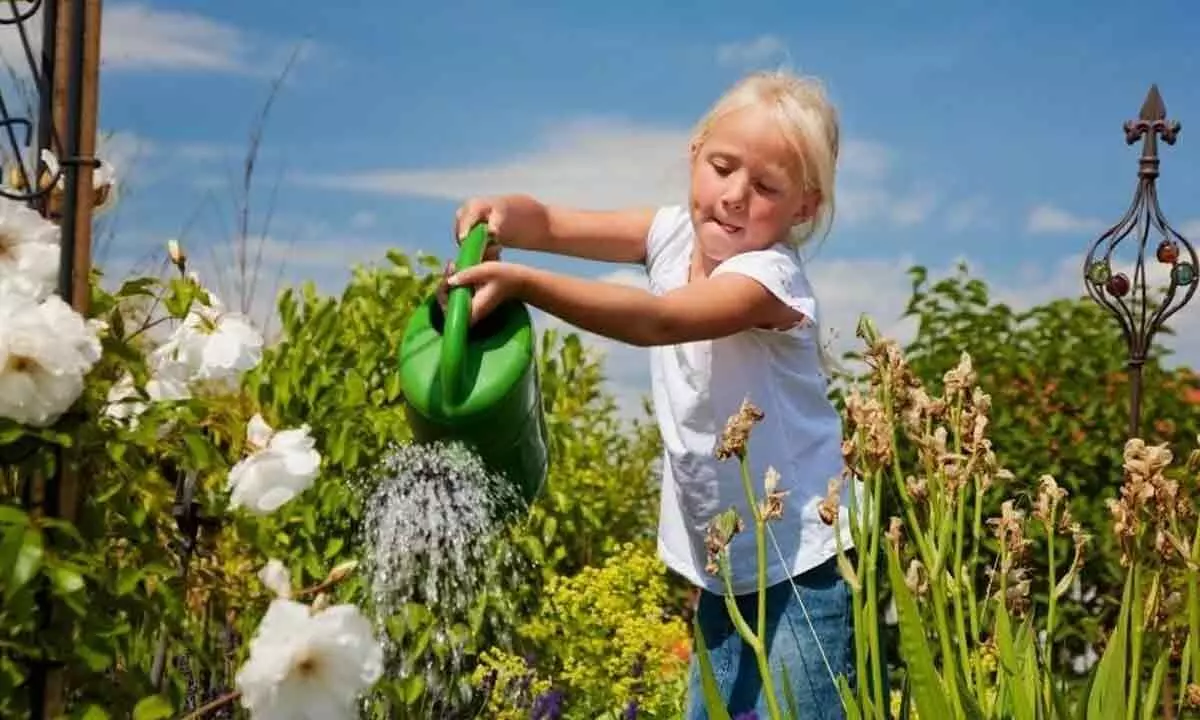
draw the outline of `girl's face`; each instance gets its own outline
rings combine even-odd
[[[792,226],[812,217],[819,195],[806,189],[799,180],[799,170],[794,150],[787,142],[774,119],[757,107],[749,107],[727,115],[717,122],[701,145],[692,146],[690,209],[700,252],[708,262],[715,265],[739,253],[767,248],[783,239]]]

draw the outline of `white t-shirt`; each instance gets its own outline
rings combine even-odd
[[[773,585],[815,567],[836,553],[834,531],[819,518],[817,508],[827,492],[828,480],[843,473],[841,418],[828,398],[828,384],[820,365],[817,304],[797,251],[783,244],[765,250],[743,253],[721,263],[712,274],[735,272],[752,278],[811,320],[789,330],[754,329],[719,339],[650,348],[652,398],[664,445],[658,551],[665,564],[694,584],[723,595],[725,589],[721,576],[707,574],[705,538],[710,519],[732,506],[737,509],[745,528],[732,540],[729,556],[735,595],[757,590],[756,540],[736,457],[719,462],[713,453],[727,420],[747,398],[765,414],[751,431],[747,454],[755,497],[763,498],[763,477],[769,465],[780,473],[779,490],[789,492],[783,499],[783,517],[767,523],[775,537],[767,536],[767,586]],[[670,206],[658,210],[648,235],[646,267],[651,291],[660,295],[687,284],[695,232],[686,207]],[[846,525],[844,510],[839,513],[839,526]],[[844,531],[844,547],[850,548],[850,536]]]

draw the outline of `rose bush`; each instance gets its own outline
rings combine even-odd
[[[281,338],[269,345],[245,315],[231,310],[188,270],[185,249],[171,243],[172,276],[128,278],[109,290],[101,273],[94,273],[88,315],[78,315],[53,294],[46,244],[57,258],[57,227],[11,203],[0,207],[0,222],[24,223],[25,233],[0,233],[15,251],[0,253],[5,313],[0,320],[0,395],[0,452],[5,462],[0,488],[0,624],[0,714],[29,712],[28,675],[41,659],[60,669],[70,715],[148,717],[253,707],[254,718],[295,711],[297,698],[320,718],[362,695],[372,713],[415,715],[439,700],[420,675],[384,677],[381,648],[387,635],[417,666],[452,649],[469,659],[459,685],[469,689],[473,659],[538,605],[544,583],[594,563],[652,531],[656,439],[640,425],[632,433],[619,421],[596,360],[587,356],[576,336],[543,335],[538,356],[555,459],[547,494],[506,538],[526,559],[527,577],[505,578],[473,613],[481,633],[434,633],[449,622],[416,614],[410,627],[366,625],[369,597],[355,567],[361,556],[363,504],[386,447],[410,437],[398,394],[397,342],[410,309],[432,290],[440,262],[390,253],[384,267],[358,269],[341,297],[320,297],[310,288],[280,296]],[[59,462],[82,480],[73,522],[45,516],[37,501]],[[446,713],[468,713],[474,696],[445,705]],[[295,688],[311,681],[329,690],[317,699]],[[46,592],[53,607],[48,621],[40,614]]]

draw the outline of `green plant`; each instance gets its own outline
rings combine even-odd
[[[1120,448],[1129,436],[1129,377],[1126,344],[1117,323],[1089,298],[1062,298],[1020,311],[994,297],[987,284],[961,266],[951,275],[934,279],[923,267],[912,268],[912,294],[903,316],[917,322],[916,335],[904,348],[909,369],[929,388],[940,382],[945,369],[956,364],[963,349],[970,350],[974,372],[993,400],[987,431],[993,447],[1017,478],[1033,479],[1048,473],[1069,493],[1071,514],[1086,527],[1097,528],[1108,521],[1106,502],[1123,470]],[[1102,629],[1116,621],[1116,604],[1106,600],[1122,593],[1124,571],[1119,562],[1120,549],[1110,532],[1096,532],[1089,546],[1089,561],[1079,573],[1072,602],[1058,608],[1053,641],[1064,651],[1050,658],[1056,669],[1069,673],[1069,659],[1087,654],[1101,639]],[[1141,436],[1150,444],[1188,442],[1200,432],[1200,416],[1193,409],[1200,380],[1189,367],[1170,368],[1171,352],[1157,338],[1143,367]],[[1032,535],[1030,567],[1036,577],[1047,575],[1049,554],[1044,533]],[[993,493],[984,500],[984,516],[998,515],[1005,496]],[[1034,598],[1044,605],[1049,598],[1038,588]],[[1062,540],[1058,558],[1071,546]]]
[[[1165,680],[1171,674],[1184,680],[1170,702],[1192,712],[1200,699],[1197,653],[1200,624],[1200,524],[1188,487],[1195,485],[1200,451],[1192,452],[1186,476],[1168,470],[1173,455],[1166,444],[1150,445],[1136,437],[1125,442],[1121,493],[1105,502],[1125,573],[1114,626],[1088,682],[1076,683],[1049,663],[1061,610],[1082,567],[1090,537],[1071,513],[1067,491],[1045,473],[1034,484],[1003,469],[987,433],[993,400],[981,388],[969,353],[944,375],[942,394],[934,394],[914,375],[898,345],[880,337],[865,317],[859,327],[869,368],[864,389],[852,388],[846,393],[847,437],[844,446],[851,499],[844,510],[836,510],[834,486],[822,512],[830,524],[846,511],[857,552],[855,562],[839,550],[839,565],[854,594],[857,688],[837,678],[848,717],[888,718],[894,702],[885,677],[887,659],[880,639],[881,575],[896,606],[902,674],[901,717],[913,712],[924,718],[1148,718],[1158,714]],[[759,413],[745,407],[726,429],[736,456]],[[712,524],[718,560],[731,533],[740,529],[740,518],[727,512]],[[702,647],[698,646],[713,716],[724,718]],[[1032,537],[1042,536],[1047,572],[1039,576],[1031,567]],[[989,491],[1003,494],[998,515],[985,519],[984,505]],[[787,687],[768,707],[772,718],[785,717]],[[755,630],[735,615],[735,625],[753,649]],[[1037,603],[1037,586],[1042,586],[1047,602]],[[770,494],[756,507],[769,507]]]
[[[523,700],[527,706],[554,689],[561,693],[562,718],[616,718],[627,710],[647,719],[677,717],[687,679],[689,656],[687,626],[681,618],[665,611],[669,601],[668,570],[656,556],[652,545],[627,543],[596,567],[587,567],[572,576],[559,576],[550,581],[536,611],[518,628],[519,648],[512,652],[489,652],[475,671],[474,679],[490,693],[489,711],[500,716],[518,711]],[[525,654],[531,661],[523,662],[518,652]]]

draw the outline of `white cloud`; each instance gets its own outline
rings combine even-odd
[[[717,62],[722,65],[742,68],[751,67],[759,67],[778,64],[784,61],[788,56],[787,46],[779,37],[769,34],[764,34],[746,41],[724,43],[717,48]]]
[[[1190,242],[1194,244],[1200,244],[1200,218],[1184,221],[1175,229]]]
[[[250,74],[277,72],[286,49],[279,43],[252,36],[240,28],[197,13],[159,8],[143,2],[106,3],[101,25],[101,59],[103,72],[160,70]],[[28,66],[19,33],[10,27],[0,34],[0,52],[6,62],[17,68],[19,77],[28,77]],[[41,50],[41,9],[24,23],[35,58]],[[13,15],[5,2],[0,17],[9,18]]]
[[[990,203],[986,197],[976,196],[952,203],[945,210],[945,226],[949,231],[957,233],[972,228],[979,227],[994,228],[996,223],[991,213],[992,209]]]
[[[489,165],[423,169],[387,169],[337,176],[321,175],[298,178],[305,183],[347,190],[458,200],[471,196],[525,191],[551,203],[599,207],[678,202],[686,185],[688,132],[674,128],[640,125],[617,120],[583,119],[548,130],[537,150]]]
[[[369,211],[358,211],[350,218],[350,227],[358,229],[368,229],[376,226],[378,219],[374,213]]]
[[[329,173],[293,176],[299,183],[339,190],[460,201],[471,196],[520,192],[529,193],[549,203],[598,208],[676,203],[686,200],[688,129],[642,124],[628,121],[590,118],[582,119],[549,129],[536,149],[494,163],[475,166],[421,169],[389,168],[337,175]],[[876,141],[853,138],[845,141],[841,155],[837,206],[838,222],[850,225],[879,222],[893,226],[910,226],[926,220],[937,205],[937,195],[931,188],[901,186],[892,180],[893,152]]]
[[[153,8],[146,4],[132,3],[110,6],[103,19],[102,62],[106,69],[178,69],[230,72],[245,70],[251,44],[239,29],[197,14]]]
[[[1042,234],[1067,234],[1097,231],[1103,229],[1104,223],[1098,219],[1080,216],[1063,209],[1050,205],[1042,204],[1034,207],[1030,212],[1027,222],[1027,232]]]

